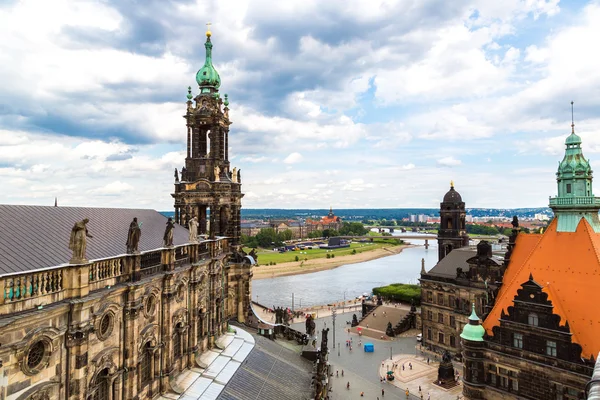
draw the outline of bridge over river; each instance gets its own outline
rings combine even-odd
[[[355,241],[358,240],[381,239],[391,239],[389,238],[398,239],[412,239],[425,240],[424,245],[426,249],[429,247],[429,240],[437,240],[437,235],[431,234],[399,234],[401,235],[387,236],[338,236],[341,238]],[[505,239],[506,237],[501,235],[497,236],[475,235],[470,235],[469,238],[471,240],[486,240],[493,243],[498,243],[501,239]]]

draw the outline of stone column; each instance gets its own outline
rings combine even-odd
[[[188,124],[187,129],[187,158],[191,158],[191,151],[192,133],[192,129]]]
[[[241,276],[237,281],[237,287],[238,291],[237,296],[237,318],[239,323],[244,323],[245,321],[244,298],[244,290],[245,284],[244,280]]]

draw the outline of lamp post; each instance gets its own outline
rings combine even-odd
[[[345,302],[346,292],[349,290],[345,289],[347,290],[344,290],[343,297],[344,301],[343,299],[343,312],[345,312]]]
[[[336,319],[336,310],[334,306],[332,309],[333,333],[333,347],[335,350],[335,339],[336,329],[335,325]]]

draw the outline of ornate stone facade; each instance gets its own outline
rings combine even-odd
[[[470,249],[461,249],[455,250],[429,271],[421,274],[422,295],[421,300],[421,313],[423,332],[423,344],[437,351],[448,351],[453,354],[460,355],[461,348],[459,336],[467,322],[473,302],[477,311],[480,315],[486,313],[497,290],[503,271],[502,264],[491,255],[491,245],[483,240],[477,247],[477,252]]]
[[[567,321],[563,321],[560,315],[554,314],[554,307],[542,287],[531,275],[529,280],[523,283],[507,313],[502,313],[499,326],[493,328],[494,336],[486,336],[484,341],[464,340],[464,395],[471,399],[503,399],[509,396],[530,399],[582,399],[584,395],[583,389],[593,372],[594,360],[582,358],[582,347],[572,341],[573,334]]]
[[[85,400],[155,399],[163,393],[178,391],[173,382],[182,370],[199,366],[197,360],[201,353],[214,346],[218,337],[226,332],[229,318],[243,322],[250,306],[252,259],[244,256],[238,243],[240,234],[239,212],[242,194],[239,176],[232,180],[227,156],[228,126],[227,105],[201,80],[195,108],[187,102],[188,154],[181,182],[176,173],[175,198],[175,221],[180,224],[195,216],[199,216],[201,232],[210,236],[188,241],[188,231],[176,224],[168,227],[169,241],[163,235],[166,218],[151,210],[52,208],[31,211],[45,214],[59,235],[62,222],[57,216],[61,213],[96,213],[98,226],[111,225],[93,233],[96,257],[86,256],[83,250],[73,264],[57,265],[54,256],[65,252],[69,240],[64,240],[64,250],[50,239],[24,248],[35,249],[40,254],[13,254],[21,263],[11,260],[15,273],[0,275],[0,376],[4,377],[0,390],[0,400],[47,400],[52,399]],[[127,233],[127,225],[138,213],[144,213],[140,247]],[[121,247],[115,247],[113,235],[105,235],[118,220],[123,223]],[[206,138],[211,137],[211,155],[206,154]],[[206,207],[211,208],[209,229],[205,217]],[[28,260],[46,261],[45,265],[30,265]],[[106,221],[99,221],[101,215],[106,215]]]
[[[52,273],[34,272],[0,280],[4,294],[0,310],[0,358],[7,383],[0,391],[0,399],[42,399],[46,392],[50,399],[140,399],[153,398],[172,389],[171,382],[183,369],[197,366],[195,357],[215,345],[215,339],[227,329],[227,320],[233,318],[243,319],[249,305],[251,266],[247,263],[232,263],[229,259],[232,249],[228,239],[224,238],[132,255],[126,255],[107,260],[58,268]],[[39,273],[44,277],[43,289],[35,287]],[[60,287],[51,288],[61,276]]]

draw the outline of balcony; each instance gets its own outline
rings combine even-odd
[[[600,207],[600,198],[595,197],[581,196],[575,196],[571,197],[555,197],[549,199],[549,207],[558,206],[577,206],[584,205],[595,206]]]

